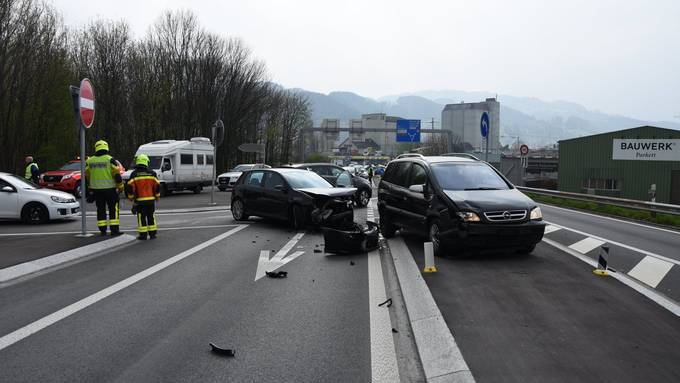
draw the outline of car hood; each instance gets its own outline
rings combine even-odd
[[[346,196],[352,196],[356,192],[357,188],[300,188],[302,189],[295,189],[310,195],[317,196],[339,197]]]
[[[498,210],[521,209],[530,210],[535,204],[532,200],[517,189],[508,189],[506,190],[473,190],[469,191],[445,190],[444,191],[448,198],[460,208],[481,211],[493,211]]]
[[[243,173],[241,172],[225,172],[227,173],[223,173],[219,175],[218,174],[218,178],[225,177],[233,178],[234,177],[238,177]]]
[[[53,170],[51,171],[47,171],[42,174],[45,175],[51,175],[49,176],[55,175],[59,175],[63,176],[67,174],[70,174],[75,173],[79,174],[80,172],[79,170],[73,171],[75,170]]]
[[[30,193],[34,193],[42,195],[46,197],[57,196],[63,198],[75,198],[73,195],[68,193],[56,190],[44,188],[39,189],[29,190],[24,190],[25,192]]]

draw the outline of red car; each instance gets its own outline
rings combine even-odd
[[[80,167],[80,160],[71,160],[64,165],[58,170],[48,171],[40,175],[39,184],[43,187],[64,191],[74,194],[78,199],[80,196],[80,182],[81,178]],[[117,160],[121,175],[125,172],[125,168]]]

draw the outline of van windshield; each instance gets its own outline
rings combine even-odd
[[[437,181],[442,188],[446,190],[505,190],[510,188],[508,184],[489,166],[483,163],[442,163],[440,164],[433,164],[431,167]]]
[[[149,156],[150,163],[149,164],[149,169],[159,169],[161,166],[162,156]],[[134,158],[129,168],[134,169],[136,165]]]

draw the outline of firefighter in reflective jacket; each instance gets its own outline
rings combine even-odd
[[[95,201],[97,209],[97,224],[102,236],[106,235],[107,230],[107,226],[110,226],[112,236],[120,235],[119,224],[119,198],[118,193],[123,190],[123,184],[117,162],[109,153],[108,142],[100,140],[95,143],[95,155],[86,160],[85,175],[87,182],[88,202]],[[107,207],[108,209],[108,220],[107,217]]]
[[[150,239],[155,239],[157,231],[157,224],[155,214],[155,201],[160,198],[160,184],[155,172],[149,169],[149,159],[147,155],[141,154],[136,157],[134,170],[131,174],[127,186],[127,197],[134,203],[133,210],[137,217],[139,235],[137,239],[142,240],[146,240],[148,235]]]

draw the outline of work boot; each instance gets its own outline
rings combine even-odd
[[[147,233],[140,233],[138,237],[136,238],[139,240],[146,240],[147,238]]]
[[[111,227],[111,236],[118,236],[122,234],[119,229],[119,227],[115,226],[117,227]]]
[[[149,236],[151,240],[155,239],[156,237],[156,232],[149,232]]]
[[[107,231],[106,227],[101,227],[99,228],[100,232],[100,236],[102,236],[102,237],[107,235]]]

